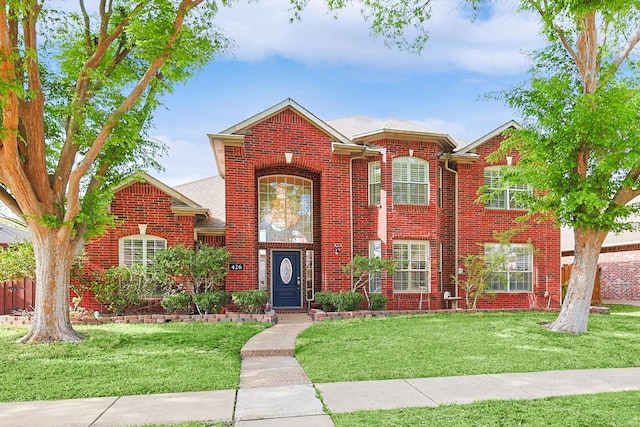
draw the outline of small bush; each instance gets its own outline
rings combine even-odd
[[[182,292],[178,293],[165,296],[161,301],[161,305],[166,311],[170,312],[183,311],[187,311],[189,305],[192,301],[192,297],[189,294]]]
[[[195,304],[200,314],[212,314],[219,313],[225,305],[231,302],[232,298],[231,294],[225,291],[218,290],[216,291],[210,291],[194,295],[192,299]]]
[[[256,314],[262,312],[264,306],[268,300],[268,295],[265,291],[257,290],[244,291],[234,292],[232,297],[233,301],[242,312],[247,313]]]
[[[350,291],[348,292],[344,292],[333,294],[333,299],[332,297],[333,304],[337,311],[354,311],[359,310],[365,296],[357,292]]]
[[[372,310],[383,310],[386,308],[386,304],[388,300],[388,299],[385,295],[378,293],[371,293],[373,294],[369,294],[369,309]]]
[[[333,297],[334,293],[330,292],[323,291],[315,293],[315,302],[321,306],[323,311],[327,312],[334,311],[333,301]]]

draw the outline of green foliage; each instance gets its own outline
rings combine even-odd
[[[361,293],[353,291],[336,293],[337,292],[328,292],[324,291],[322,292],[316,292],[315,297],[315,301],[322,306],[323,311],[354,311],[359,310],[364,298],[364,297]]]
[[[323,311],[327,312],[335,310],[333,303],[333,298],[334,292],[321,291],[315,293],[314,301],[321,306]]]
[[[15,243],[10,245],[5,249],[0,246],[0,282],[4,282],[22,278],[35,278],[35,259],[31,243],[25,242]]]
[[[342,271],[347,274],[352,278],[352,282],[351,291],[361,291],[369,304],[370,306],[369,286],[368,285],[373,275],[377,275],[385,271],[390,275],[394,274],[398,267],[395,261],[390,259],[382,259],[379,257],[371,257],[355,256],[350,262],[342,267]]]
[[[225,291],[219,290],[214,291],[210,291],[193,295],[193,300],[197,307],[200,314],[212,314],[219,313],[222,309],[224,307],[231,302],[232,298],[231,294]]]
[[[269,298],[267,292],[260,290],[248,290],[246,291],[240,291],[232,293],[232,300],[241,311],[245,313],[257,314],[263,312],[263,307],[267,302]]]
[[[226,248],[213,247],[202,244],[198,250],[189,249],[182,245],[173,246],[158,252],[155,256],[153,263],[154,269],[160,274],[176,279],[174,286],[187,288],[191,294],[203,293],[223,287],[226,274],[226,265],[230,255]]]
[[[355,311],[359,310],[365,297],[361,293],[357,292],[349,291],[347,292],[334,293],[332,297],[332,302],[337,312],[338,311]]]
[[[388,300],[388,299],[385,295],[378,293],[373,293],[369,295],[369,309],[378,311],[379,310],[383,310],[386,308],[386,304]]]
[[[152,278],[147,268],[139,264],[135,264],[130,267],[112,267],[105,272],[102,280],[94,282],[92,288],[97,300],[107,305],[108,310],[116,314],[120,315],[127,306],[138,305],[143,302],[145,298],[151,297],[157,284]]]
[[[188,309],[192,301],[192,296],[183,291],[176,293],[164,296],[161,302],[161,306],[168,312],[186,312]]]

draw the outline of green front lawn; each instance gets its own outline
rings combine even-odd
[[[16,344],[16,340],[28,331],[23,328],[0,328],[0,347],[2,351],[2,368],[0,372],[0,401],[50,400],[93,397],[230,389],[238,388],[241,361],[240,350],[249,338],[266,328],[267,324],[230,322],[226,323],[173,323],[158,324],[112,324],[97,326],[77,326],[76,330],[87,338],[82,342],[33,345]]]
[[[378,427],[419,426],[531,426],[547,427],[554,426],[572,427],[595,426],[640,426],[640,413],[637,409],[640,398],[640,391],[623,392],[558,397],[530,400],[483,401],[464,405],[451,405],[432,408],[409,408],[396,410],[366,411],[332,415],[335,425],[339,427],[374,426]]]
[[[640,366],[640,321],[636,316],[592,315],[589,322],[589,332],[581,335],[552,333],[539,325],[556,319],[557,312],[499,312],[494,313],[479,313],[437,314],[318,322],[299,335],[296,344],[296,357],[314,383],[449,376],[477,374]]]

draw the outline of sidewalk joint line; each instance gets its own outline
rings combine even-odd
[[[110,409],[120,400],[122,396],[117,396],[113,402],[109,405],[90,423],[88,427],[90,427],[94,425],[106,412]]]

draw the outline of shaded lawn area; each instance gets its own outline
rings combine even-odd
[[[332,414],[336,427],[373,426],[385,427],[410,426],[536,426],[544,427],[555,426],[571,427],[596,426],[640,426],[640,411],[637,410],[640,399],[640,391],[629,391],[588,395],[554,397],[532,400],[500,400],[484,401],[463,405],[451,405],[432,408],[409,408],[396,410],[364,411],[342,414]]]
[[[28,331],[24,328],[0,328],[0,346],[2,350],[2,367],[0,371],[0,401],[52,400],[78,398],[211,390],[234,389],[238,387],[241,361],[240,350],[249,338],[266,328],[267,324],[230,322],[226,323],[207,323],[203,322],[183,323],[172,322],[160,324],[112,324],[97,326],[78,326],[74,328],[87,339],[79,343],[62,343],[31,345],[17,344],[16,340]]]
[[[551,312],[493,312],[485,313],[434,314],[417,316],[403,316],[318,322],[300,334],[296,342],[296,357],[314,383],[467,375],[477,374],[640,366],[640,321],[637,317],[620,315],[591,315],[588,332],[580,335],[553,333],[539,325],[554,320],[558,314]]]

